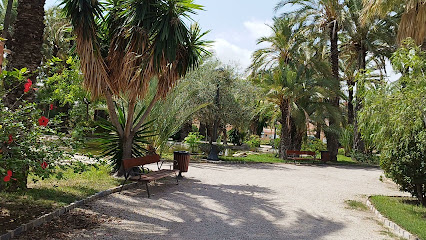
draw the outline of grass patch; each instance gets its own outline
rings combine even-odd
[[[347,204],[348,208],[356,210],[365,211],[369,210],[368,209],[368,207],[363,203],[359,201],[351,200],[346,200],[345,203]]]
[[[52,178],[42,180],[30,175],[28,190],[10,193],[0,192],[0,234],[17,227],[53,210],[89,196],[101,191],[120,185],[121,182],[110,175],[110,167],[103,165],[99,166],[88,166],[82,173],[76,173],[73,169],[69,169],[61,171],[64,178],[60,180]],[[36,182],[31,181],[35,178]]]
[[[416,204],[418,203],[414,198],[402,197],[397,197],[375,196],[371,197],[371,201],[379,212],[406,230],[416,235],[421,239],[426,239],[426,208]]]
[[[77,152],[84,155],[90,154],[94,156],[98,156],[102,154],[101,143],[95,140],[88,140],[84,145],[84,147],[79,148]]]

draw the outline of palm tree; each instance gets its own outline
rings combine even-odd
[[[12,45],[11,49],[12,53],[7,66],[8,70],[27,68],[30,73],[29,77],[35,84],[37,75],[35,72],[40,65],[42,58],[41,49],[43,41],[44,23],[44,10],[45,0],[18,0],[17,16],[14,26],[14,33],[11,41]],[[8,81],[5,85],[5,89],[9,90],[4,99],[6,106],[19,106],[16,102],[18,96],[22,96],[24,92],[24,83],[22,82],[17,83]],[[34,97],[34,92],[32,91],[24,95],[19,101],[25,100],[32,101]]]
[[[384,17],[388,15],[394,11],[400,11],[400,9],[404,9],[399,26],[397,39],[399,43],[400,42],[405,39],[409,37],[415,40],[417,45],[422,45],[423,50],[426,50],[426,0],[363,0],[364,4],[363,19],[365,23],[373,19],[377,16]]]
[[[364,152],[364,144],[358,131],[357,114],[361,107],[361,100],[358,95],[354,100],[354,90],[356,87],[356,79],[357,74],[363,74],[367,68],[367,64],[374,65],[374,69],[385,71],[386,59],[390,58],[391,54],[395,49],[395,31],[397,27],[395,16],[388,16],[381,20],[379,19],[373,20],[361,25],[362,20],[361,15],[363,7],[363,0],[346,0],[344,3],[346,17],[342,23],[344,32],[342,42],[342,59],[344,59],[342,68],[348,87],[348,124],[354,124],[354,150]],[[355,101],[355,110],[353,104]]]
[[[330,44],[330,61],[335,88],[333,92],[338,93],[340,90],[339,63],[338,34],[340,30],[340,24],[342,21],[342,12],[343,8],[341,2],[338,0],[282,0],[276,5],[276,10],[280,9],[289,4],[299,6],[299,8],[292,12],[284,14],[284,16],[290,14],[311,23],[312,33],[312,37],[316,37],[317,34],[325,31],[327,33]],[[338,146],[338,134],[332,131],[333,132],[326,132],[327,142],[327,148],[330,153],[330,159],[333,161],[337,161]],[[337,95],[331,97],[329,101],[334,107],[339,107],[339,98]],[[337,119],[333,119],[329,119],[329,124],[333,129],[340,125]],[[325,39],[325,35],[319,38]]]
[[[270,47],[257,50],[253,55],[253,62],[251,66],[254,78],[267,90],[267,97],[270,102],[274,102],[279,107],[281,114],[281,130],[279,154],[281,158],[286,158],[286,150],[300,149],[302,138],[306,133],[306,126],[309,119],[310,111],[311,106],[324,96],[327,96],[330,90],[326,92],[322,90],[326,88],[330,89],[329,85],[332,81],[326,81],[331,78],[329,68],[323,65],[322,56],[314,51],[305,37],[305,26],[304,22],[298,22],[291,18],[274,18],[274,26],[270,26],[274,33],[269,37],[264,37],[259,39],[258,43],[269,43]]]
[[[164,99],[179,78],[185,75],[187,71],[198,64],[201,54],[208,52],[203,47],[208,43],[200,38],[205,35],[196,24],[189,29],[183,19],[190,19],[190,15],[203,8],[189,0],[172,0],[160,1],[132,0],[128,1],[118,0],[108,0],[106,7],[106,13],[98,0],[63,0],[64,12],[70,18],[76,37],[77,51],[80,57],[82,71],[85,77],[84,85],[90,91],[93,98],[105,97],[111,122],[117,130],[123,150],[123,159],[132,158],[132,150],[133,138],[145,121],[157,100]],[[149,83],[154,77],[158,79],[157,90],[142,116],[135,115],[135,108],[137,100],[145,97],[148,90]],[[126,97],[128,102],[127,119],[123,127],[119,122],[114,103],[114,97]],[[134,121],[135,116],[139,121]]]

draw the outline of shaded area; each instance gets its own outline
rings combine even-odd
[[[15,239],[23,240],[46,239],[71,239],[68,236],[70,232],[83,229],[88,230],[92,229],[98,226],[102,223],[111,220],[103,216],[99,216],[99,215],[80,210],[74,210],[70,212],[65,214],[58,218],[58,216],[51,221],[40,226],[35,229],[30,231],[23,235],[19,236]]]
[[[122,194],[114,194],[103,200],[97,201],[92,210],[104,214],[119,217],[122,221],[118,223],[104,224],[99,228],[87,233],[77,233],[74,237],[78,239],[115,239],[119,236],[124,239],[275,239],[317,239],[342,229],[345,224],[336,222],[317,216],[312,215],[300,209],[289,211],[273,201],[265,199],[265,195],[274,195],[274,192],[266,188],[247,185],[209,185],[195,180],[185,179],[179,186],[175,186],[168,181],[151,188],[152,192],[152,198],[147,200],[145,191],[141,189],[128,191]]]

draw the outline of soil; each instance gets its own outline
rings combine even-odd
[[[19,201],[18,202],[14,201],[10,201],[2,199],[0,202],[0,235],[5,234],[8,230],[12,230],[23,224],[27,223],[32,220],[37,218],[52,211],[53,208],[40,205],[28,204],[23,203]]]
[[[32,239],[47,240],[59,239],[63,240],[72,239],[69,235],[69,233],[79,231],[83,231],[90,230],[96,227],[105,222],[113,220],[109,217],[108,217],[95,213],[91,212],[90,209],[75,209],[42,225],[34,229],[24,233],[16,238],[20,240],[34,240]]]

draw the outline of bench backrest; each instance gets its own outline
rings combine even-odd
[[[154,155],[149,155],[141,157],[136,158],[124,159],[123,160],[123,165],[125,170],[127,170],[133,167],[146,165],[147,164],[156,163],[160,161],[160,156],[156,154],[152,154]]]
[[[288,150],[286,151],[287,155],[310,155],[315,156],[316,154],[315,152],[311,151],[300,151],[292,150]]]

